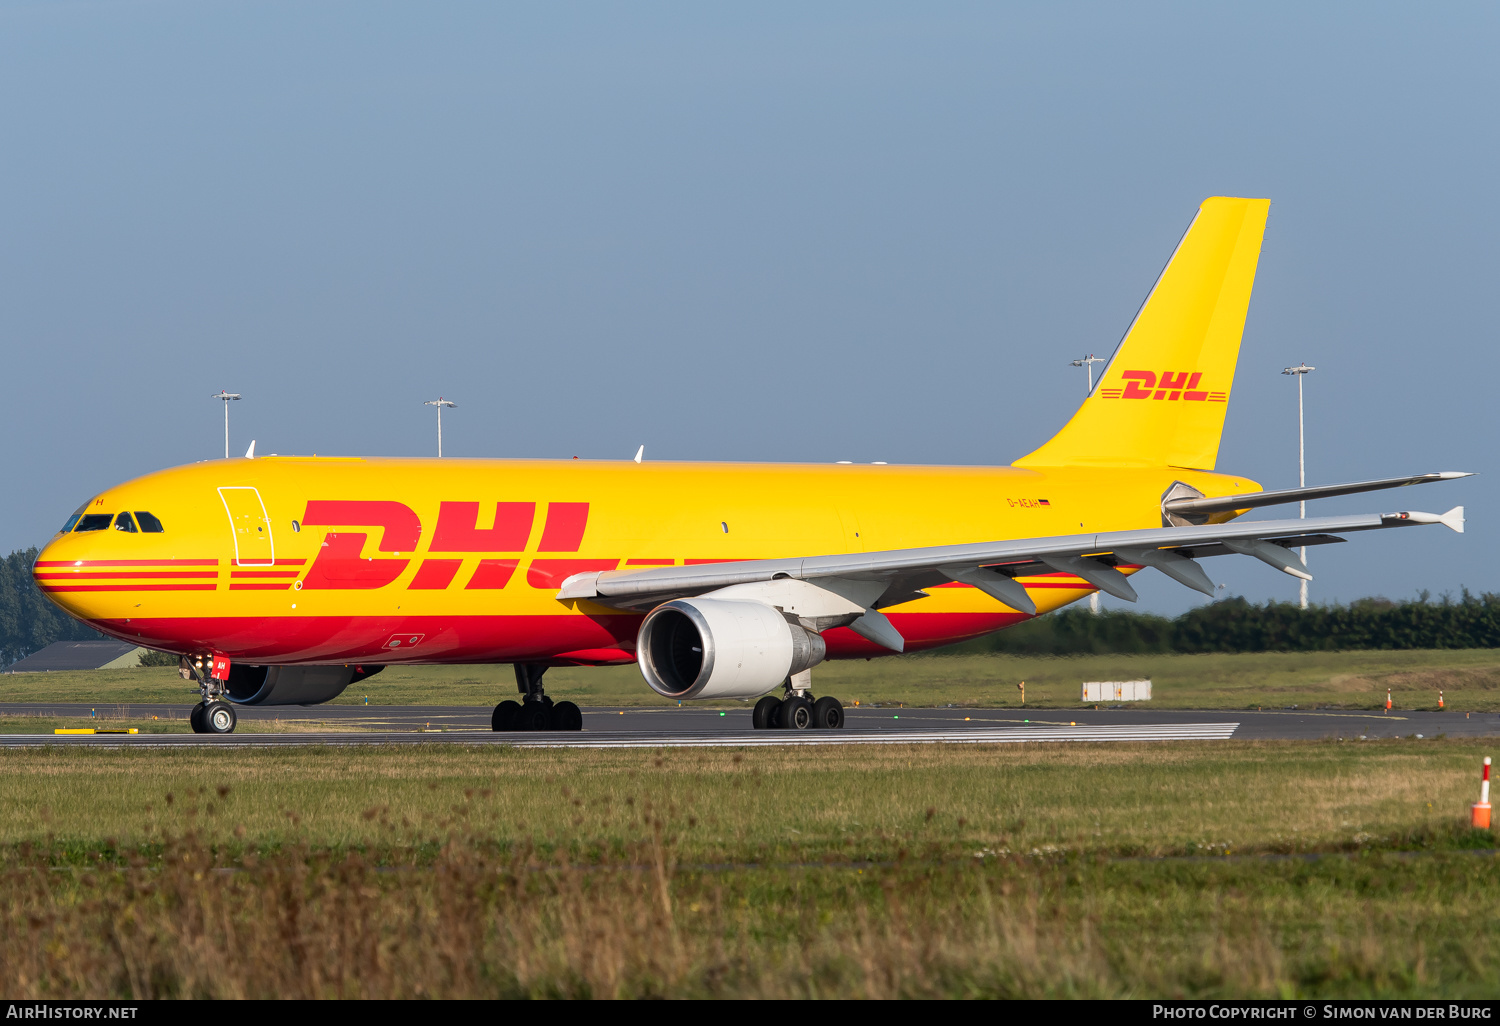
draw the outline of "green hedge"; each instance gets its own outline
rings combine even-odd
[[[1500,647],[1500,595],[1488,593],[1476,596],[1465,591],[1460,598],[1431,601],[1425,593],[1415,601],[1395,602],[1382,598],[1364,599],[1349,604],[1315,605],[1303,610],[1293,603],[1269,602],[1259,606],[1237,597],[1199,606],[1174,619],[1127,611],[1106,611],[1096,616],[1078,607],[1061,611],[952,649],[1027,654],[1174,653],[1469,648]]]
[[[68,616],[44,597],[37,588],[31,574],[31,569],[39,551],[34,548],[14,552],[0,561],[0,666],[8,665],[56,641],[69,640],[97,640],[104,636]]]

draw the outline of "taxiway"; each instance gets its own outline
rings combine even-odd
[[[229,735],[158,734],[102,735],[3,734],[0,746],[79,745],[277,747],[281,746],[438,743],[499,744],[523,747],[714,747],[841,744],[1150,741],[1420,737],[1500,735],[1500,717],[1493,713],[1410,711],[1277,710],[1225,711],[1139,709],[1029,710],[863,707],[848,708],[846,729],[835,731],[757,731],[750,728],[748,710],[691,708],[585,708],[582,732],[496,733],[489,729],[489,709],[480,707],[326,705],[313,707],[239,707],[239,718],[249,729]],[[188,707],[171,705],[0,703],[0,716],[184,720]],[[277,722],[297,728],[292,732],[261,733],[252,728]]]

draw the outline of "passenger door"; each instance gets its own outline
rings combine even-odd
[[[219,493],[229,518],[234,541],[236,566],[274,566],[274,546],[270,521],[257,489],[249,486],[219,487]]]

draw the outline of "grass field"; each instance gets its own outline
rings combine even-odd
[[[1500,992],[1500,881],[1490,835],[1465,826],[1487,742],[1261,742],[588,752],[457,748],[263,751],[0,750],[0,991],[17,998],[81,996],[1267,996],[1494,996]]]
[[[1077,707],[1082,681],[1151,679],[1156,708],[1252,708],[1290,705],[1369,709],[1383,706],[1388,687],[1398,709],[1436,708],[1440,688],[1448,708],[1473,711],[1500,710],[1500,651],[1482,650],[1048,657],[922,655],[824,663],[814,670],[815,689],[853,703],[1019,707],[1019,682],[1026,681],[1026,704],[1041,707]],[[0,702],[62,701],[107,704],[162,702],[193,704],[197,692],[170,668],[0,675]],[[466,705],[490,706],[516,692],[509,665],[441,667],[393,667],[348,689],[338,703]],[[648,690],[635,666],[549,669],[546,679],[549,694],[585,705],[643,706],[668,704]]]

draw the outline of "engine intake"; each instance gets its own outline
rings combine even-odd
[[[656,607],[645,617],[638,634],[637,657],[643,676],[655,693],[677,700],[757,697],[782,683],[789,676],[816,665],[826,657],[826,645],[819,634],[788,622],[776,608],[761,602],[705,598],[675,599]]]
[[[336,698],[352,683],[380,672],[384,666],[322,665],[302,666],[257,666],[233,663],[226,684],[225,697],[233,703],[247,705],[307,705],[320,704]]]

